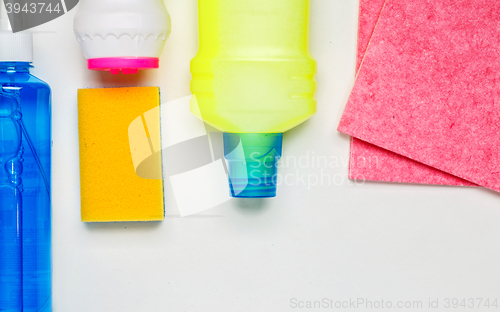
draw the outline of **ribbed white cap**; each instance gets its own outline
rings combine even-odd
[[[3,0],[0,0],[0,62],[33,62],[33,38],[31,33],[13,33],[12,32],[8,17]]]
[[[171,32],[171,20],[163,0],[86,0],[80,2],[78,11],[74,19],[74,29],[76,37],[82,48],[84,54],[87,59],[119,57],[149,57],[160,58],[166,42]]]

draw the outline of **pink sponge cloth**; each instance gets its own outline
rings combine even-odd
[[[435,184],[446,185],[469,186],[476,185],[472,183],[397,154],[360,140],[353,137],[351,141],[349,176],[352,179],[408,183]],[[359,26],[358,37],[358,49],[356,71],[358,70],[364,57],[383,8],[385,4],[386,0],[360,0]]]
[[[497,104],[500,100],[500,60],[497,56],[497,48],[500,43],[500,34],[497,29],[500,19],[500,2],[485,0],[445,0],[437,2],[425,0],[388,0],[382,14],[339,127],[341,131],[388,150],[483,186],[500,191],[500,111]]]

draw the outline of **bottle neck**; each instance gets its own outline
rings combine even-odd
[[[29,73],[30,69],[30,68],[34,67],[28,62],[0,62],[0,73]]]

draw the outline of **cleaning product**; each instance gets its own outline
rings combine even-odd
[[[88,69],[94,70],[109,71],[113,74],[117,74],[121,71],[125,74],[132,74],[144,69],[159,68],[159,59],[164,48],[165,43],[171,33],[171,21],[163,0],[81,0],[79,8],[74,20],[74,32],[87,60]]]
[[[225,154],[229,164],[229,175],[232,197],[272,197],[276,195],[277,173],[277,161],[281,157],[283,133],[310,118],[317,111],[314,96],[316,85],[314,79],[316,64],[308,49],[310,0],[199,0],[199,51],[191,64],[192,75],[191,90],[194,95],[191,105],[191,111],[213,127],[225,132],[224,139]]]
[[[134,87],[130,88],[116,88],[84,89],[78,90],[78,107],[80,155],[81,218],[83,222],[159,221],[164,219],[164,206],[161,155],[160,120],[159,106],[160,96],[158,87]]]
[[[33,52],[32,35],[27,33],[12,33],[3,1],[0,0],[0,311],[51,311],[51,152],[51,90],[47,84],[30,74]]]

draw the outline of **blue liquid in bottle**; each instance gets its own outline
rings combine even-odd
[[[51,107],[50,103],[51,93],[48,85],[30,74],[29,70],[31,66],[29,62],[0,62],[0,311],[17,312],[46,312],[52,310],[51,289]]]

